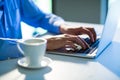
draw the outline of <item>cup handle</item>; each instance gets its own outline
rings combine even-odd
[[[17,47],[19,51],[23,54],[24,54],[24,52],[21,48],[20,46],[21,42],[18,41],[17,43]]]

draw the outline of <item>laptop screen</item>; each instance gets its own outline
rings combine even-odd
[[[99,53],[100,53],[105,49],[108,47],[112,40],[116,30],[118,24],[118,20],[120,15],[120,10],[119,9],[120,5],[119,7],[120,3],[113,3],[113,5],[112,3],[110,7],[109,7],[107,16],[106,21],[104,27],[104,29],[102,33],[101,41],[100,41],[97,54],[99,55]]]

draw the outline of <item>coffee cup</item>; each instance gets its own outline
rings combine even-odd
[[[17,44],[17,46],[20,52],[25,56],[26,60],[26,62],[25,63],[29,66],[34,66],[32,67],[36,66],[40,66],[42,64],[40,63],[42,59],[43,58],[46,51],[46,46],[47,40],[46,40],[42,38],[30,38],[32,39],[27,39],[19,41]]]

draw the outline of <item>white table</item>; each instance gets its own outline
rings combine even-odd
[[[120,33],[120,29],[119,29],[116,34],[111,45],[97,58],[95,59],[88,59],[80,58],[65,56],[57,55],[47,54],[45,55],[53,60],[53,62],[49,64],[49,66],[42,69],[33,69],[35,70],[30,69],[26,69],[19,66],[18,67],[17,60],[19,59],[13,59],[4,61],[0,61],[0,80],[120,80],[120,37],[118,36]],[[100,26],[99,24],[98,26]]]

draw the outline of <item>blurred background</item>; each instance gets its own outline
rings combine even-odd
[[[108,8],[111,3],[115,1],[116,0],[33,0],[37,6],[45,12],[49,13],[53,13],[64,18],[66,21],[79,22],[87,23],[100,24],[104,24],[105,22],[106,17]],[[39,33],[41,35],[46,33],[47,31],[41,28],[33,28],[33,27],[26,24],[22,22],[21,21],[23,36],[23,38],[28,38],[34,35]],[[29,26],[29,30],[28,28]]]

